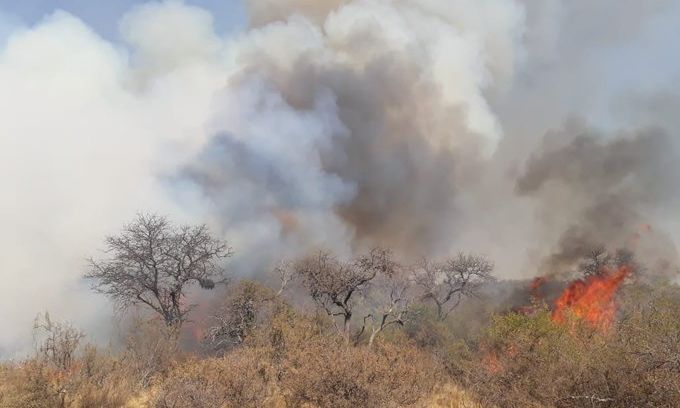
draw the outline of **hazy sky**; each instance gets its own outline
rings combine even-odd
[[[9,14],[9,18],[17,22],[21,22],[26,25],[33,25],[52,12],[59,9],[66,11],[78,17],[103,36],[114,40],[118,38],[118,24],[120,17],[136,5],[151,2],[146,0],[11,0],[0,0],[0,13]],[[229,32],[243,27],[246,20],[244,7],[241,0],[187,0],[183,3],[199,6],[208,10],[212,13],[215,19],[215,25],[218,32]],[[3,20],[0,16],[0,38],[3,32]]]

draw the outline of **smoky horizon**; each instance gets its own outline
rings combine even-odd
[[[417,270],[423,259],[442,260],[468,253],[484,258],[498,281],[529,281],[538,277],[572,285],[586,268],[609,267],[619,279],[605,291],[611,299],[624,278],[651,285],[679,283],[680,197],[680,119],[680,59],[676,42],[680,31],[680,4],[670,0],[629,1],[427,0],[357,0],[131,1],[99,8],[69,2],[0,2],[0,278],[0,359],[18,358],[33,350],[33,320],[43,312],[83,329],[91,341],[104,345],[127,319],[116,313],[115,302],[90,290],[88,259],[105,259],[109,242],[140,214],[155,214],[177,225],[201,225],[233,252],[209,268],[223,268],[231,278],[271,282],[276,267],[324,250],[351,264],[377,247],[389,249],[400,264]],[[506,309],[527,305],[530,293],[497,283],[487,293]],[[185,295],[202,315],[222,292],[194,290]],[[185,304],[175,300],[166,321],[183,316]],[[197,277],[201,287],[215,286],[210,273]],[[559,301],[559,290],[547,286],[550,302]],[[633,272],[619,273],[623,264]]]

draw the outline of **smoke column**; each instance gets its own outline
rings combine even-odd
[[[322,246],[346,255],[376,244],[389,246],[404,257],[441,256],[465,249],[485,253],[496,261],[501,278],[529,277],[565,261],[571,239],[594,241],[621,239],[639,224],[652,224],[654,232],[649,256],[674,261],[680,221],[672,209],[677,202],[677,95],[667,91],[680,77],[680,63],[663,59],[665,74],[653,73],[643,62],[658,57],[653,51],[672,46],[680,19],[680,7],[669,1],[612,1],[409,0],[248,0],[249,28],[228,38],[217,35],[211,13],[180,1],[149,2],[134,8],[120,21],[121,44],[103,39],[76,17],[58,10],[34,26],[23,26],[0,15],[0,223],[1,273],[0,302],[0,356],[11,356],[28,349],[32,317],[44,310],[82,326],[95,338],[106,339],[111,308],[103,298],[91,294],[82,280],[85,256],[97,255],[104,235],[114,233],[138,211],[157,211],[181,222],[206,222],[237,251],[228,268],[236,275],[264,274],[272,263]],[[620,70],[621,61],[636,61],[637,74],[627,78]]]

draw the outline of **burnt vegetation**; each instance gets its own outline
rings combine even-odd
[[[584,285],[606,282],[615,267],[633,271],[624,281],[611,283],[617,291],[612,324],[605,329],[591,325],[582,313],[609,312],[614,303],[566,311],[562,321],[555,319],[553,299],[537,294],[540,282],[498,282],[494,277],[494,263],[483,255],[462,253],[447,259],[423,259],[411,264],[400,261],[389,249],[376,248],[347,259],[326,250],[279,264],[265,280],[227,279],[229,246],[213,237],[205,226],[175,226],[161,216],[142,215],[105,243],[105,257],[91,260],[88,276],[96,290],[110,297],[122,311],[134,308],[142,314],[127,324],[119,346],[95,347],[81,331],[46,314],[38,316],[34,326],[35,352],[28,359],[0,364],[0,407],[360,407],[675,407],[680,401],[680,290],[673,282],[651,284],[635,277],[644,270],[629,250],[611,250],[598,246],[586,250],[572,266]],[[193,321],[190,290],[213,289],[217,300],[206,317]],[[201,328],[190,347],[184,340],[190,323]],[[531,295],[510,296],[521,287],[531,287]],[[584,288],[578,302],[587,300],[588,288]]]

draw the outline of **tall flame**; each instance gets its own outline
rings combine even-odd
[[[589,277],[583,280],[578,280],[572,283],[560,296],[555,302],[555,307],[552,317],[555,322],[564,323],[568,314],[574,315],[592,326],[606,330],[610,328],[614,320],[616,311],[615,294],[625,279],[631,271],[628,266],[622,266],[615,270],[605,269],[601,275]]]
[[[631,275],[631,268],[627,266],[622,266],[616,269],[604,268],[599,275],[577,280],[571,283],[562,293],[555,302],[551,320],[559,324],[565,324],[569,315],[573,316],[600,330],[608,331],[613,324],[616,313],[615,295],[627,276]],[[481,363],[489,374],[497,374],[505,369],[497,351],[484,348]],[[538,302],[542,297],[539,291],[541,287],[547,280],[543,277],[538,277],[532,281],[530,286],[532,303]],[[536,304],[513,309],[517,312],[527,315],[532,315],[536,310]],[[518,353],[515,345],[511,344],[499,353],[506,357],[513,357]]]

